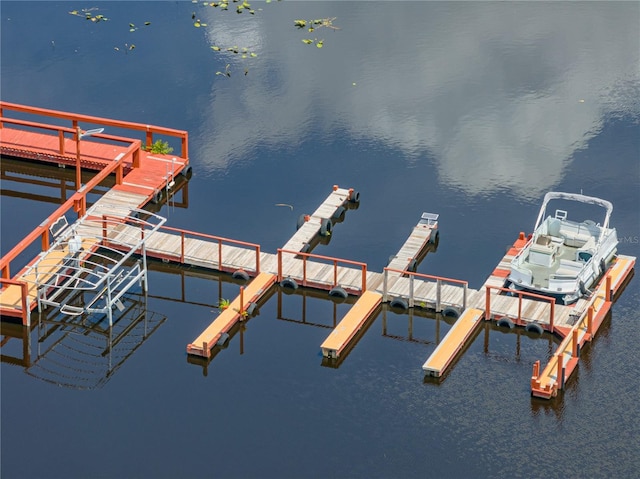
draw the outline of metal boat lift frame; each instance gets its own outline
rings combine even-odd
[[[51,232],[56,239],[47,251],[43,252],[27,271],[34,273],[37,290],[38,312],[49,306],[59,308],[61,313],[73,316],[98,313],[107,314],[109,325],[113,325],[112,308],[124,309],[120,298],[137,283],[147,291],[147,276],[146,243],[149,237],[166,222],[166,218],[141,209],[102,204],[91,207],[85,215],[69,226],[64,215],[51,228]],[[91,295],[85,304],[70,304],[78,290]],[[134,254],[142,256],[130,266]]]

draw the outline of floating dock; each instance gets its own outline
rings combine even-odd
[[[592,295],[568,306],[557,304],[545,296],[504,289],[510,263],[529,240],[522,233],[479,290],[469,288],[466,281],[417,273],[417,266],[430,244],[438,242],[438,214],[425,213],[400,249],[382,272],[368,271],[366,263],[314,254],[311,250],[318,237],[331,235],[335,224],[342,221],[345,211],[361,200],[358,191],[334,186],[325,201],[310,215],[304,215],[298,220],[297,231],[276,254],[264,253],[257,244],[168,227],[159,222],[147,238],[138,224],[142,206],[160,202],[175,190],[179,181],[190,177],[186,132],[164,128],[60,112],[0,102],[0,154],[75,168],[77,191],[0,261],[1,272],[0,314],[21,318],[23,325],[30,326],[31,311],[39,304],[49,304],[38,296],[42,281],[64,275],[71,259],[81,263],[101,248],[148,257],[230,274],[246,283],[239,295],[186,349],[190,356],[210,359],[214,348],[225,344],[231,330],[249,316],[256,303],[264,299],[275,284],[294,290],[303,287],[326,291],[332,296],[360,296],[321,346],[323,357],[338,360],[349,348],[382,303],[405,310],[418,307],[458,319],[422,367],[427,375],[441,377],[470,339],[482,318],[510,328],[517,326],[548,331],[565,339],[545,369],[536,361],[531,380],[532,395],[547,398],[557,395],[577,365],[580,349],[595,334],[611,306],[614,294],[623,288],[635,265],[635,258],[619,255],[606,272]],[[152,145],[154,135],[170,136],[181,143],[181,156],[150,154],[140,140],[109,135],[104,130],[110,127],[144,131],[146,145]],[[78,214],[79,220],[71,226],[80,237],[83,255],[71,258],[70,243],[56,244],[56,225],[67,213]],[[11,275],[11,263],[27,248],[39,241],[42,252],[16,274]],[[70,122],[68,127],[7,117],[9,112],[46,116]],[[108,178],[114,178],[114,186],[88,210],[86,196]],[[86,314],[89,309],[56,301],[61,313]],[[29,276],[36,265],[40,267],[36,281]],[[80,124],[101,127],[82,130]],[[85,184],[88,170],[92,172]]]
[[[240,295],[233,301],[218,316],[192,343],[187,346],[187,353],[198,356],[209,357],[211,353],[211,349],[216,345],[221,345],[225,343],[228,337],[228,333],[237,322],[241,321],[247,316],[252,314],[256,303],[275,283],[277,277],[273,274],[265,273],[261,273],[249,283],[245,288],[241,287]]]
[[[345,348],[370,316],[382,302],[382,295],[378,293],[370,291],[365,291],[327,338],[321,345],[321,349],[324,357],[331,359],[335,359],[339,358]]]
[[[457,320],[443,339],[438,345],[426,362],[423,364],[422,368],[428,376],[435,377],[441,377],[476,329],[482,322],[484,311],[479,309],[471,308],[467,308]]]

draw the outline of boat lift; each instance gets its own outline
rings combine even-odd
[[[57,308],[65,315],[76,316],[100,313],[108,315],[109,327],[113,325],[113,308],[124,309],[121,299],[136,283],[147,291],[147,275],[146,242],[165,222],[165,218],[145,210],[113,205],[97,204],[87,210],[84,216],[69,226],[64,216],[51,226],[50,231],[55,240],[48,250],[41,253],[37,260],[28,268],[27,273],[32,273],[37,291],[38,311],[42,312],[46,306]]]

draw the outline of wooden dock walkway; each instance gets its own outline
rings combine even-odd
[[[334,220],[338,220],[344,213],[346,209],[347,203],[359,203],[359,193],[352,189],[339,188],[338,185],[334,185],[332,192],[316,210],[310,215],[302,215],[298,221],[298,228],[296,232],[281,249],[289,251],[301,252],[305,253],[311,250],[311,246],[314,239],[317,235],[326,236],[331,235]]]
[[[413,229],[411,233],[396,255],[391,258],[387,266],[390,270],[399,271],[397,274],[402,274],[407,271],[415,272],[420,261],[425,253],[425,249],[428,244],[435,244],[438,240],[438,214],[428,213],[424,212],[418,223]]]

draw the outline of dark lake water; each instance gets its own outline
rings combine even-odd
[[[545,191],[581,192],[611,200],[622,254],[640,254],[640,5],[636,2],[497,3],[483,2],[251,2],[255,16],[189,2],[1,2],[1,97],[4,101],[189,130],[193,178],[189,184],[189,208],[162,207],[169,225],[261,244],[263,251],[275,252],[295,231],[298,214],[313,212],[335,184],[360,190],[362,202],[315,252],[364,262],[379,272],[402,244],[423,211],[440,213],[441,240],[437,253],[428,255],[417,271],[468,280],[475,289],[483,283],[520,231],[530,232]],[[318,298],[276,294],[216,358],[207,369],[188,363],[184,348],[213,319],[219,297],[234,297],[238,285],[190,276],[182,277],[152,270],[148,306],[162,322],[129,356],[126,342],[118,346],[118,368],[110,375],[107,356],[98,355],[79,368],[96,380],[91,389],[61,387],[41,379],[42,370],[1,363],[1,473],[3,478],[350,477],[637,477],[640,466],[640,378],[636,351],[640,335],[640,291],[634,278],[591,347],[587,347],[565,392],[554,401],[531,400],[529,390],[532,363],[549,357],[557,341],[484,328],[440,385],[423,383],[421,366],[451,325],[443,320],[413,316],[413,342],[408,338],[409,316],[386,311],[380,314],[338,369],[323,367],[320,348],[332,325],[349,307]],[[6,252],[57,206],[4,194],[8,190],[41,190],[4,180],[1,202],[2,252]],[[296,30],[294,19],[333,18],[334,29]],[[67,12],[93,7],[109,21],[91,22]],[[12,338],[2,353],[20,357],[23,344]],[[244,59],[225,50],[235,45],[258,55]],[[31,336],[32,359],[38,356],[37,329]],[[78,381],[72,369],[68,382]]]

